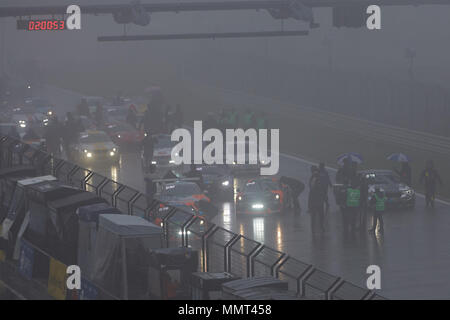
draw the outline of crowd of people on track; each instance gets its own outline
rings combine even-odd
[[[340,208],[343,216],[343,228],[345,237],[354,235],[357,230],[363,230],[368,214],[372,212],[372,225],[369,230],[372,234],[378,229],[380,233],[384,233],[384,227],[383,214],[386,210],[386,206],[387,198],[385,192],[379,187],[375,187],[374,192],[370,196],[368,178],[358,173],[357,167],[357,163],[345,158],[343,164],[337,171],[336,176],[336,186],[342,186],[335,190],[336,201]],[[325,218],[330,206],[328,198],[328,190],[333,187],[330,177],[323,162],[318,165],[311,166],[311,175],[309,180],[308,211],[311,215],[311,226],[313,233],[320,231],[325,231]],[[426,206],[434,207],[434,201],[438,185],[442,186],[442,180],[432,160],[427,160],[425,169],[421,172],[419,179],[420,183],[424,184],[425,194]],[[412,171],[408,162],[402,162],[400,170],[395,169],[402,183],[411,186],[412,180]]]

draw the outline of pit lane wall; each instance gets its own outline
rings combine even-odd
[[[145,195],[136,190],[69,162],[54,157],[44,151],[8,137],[1,137],[0,142],[0,168],[8,168],[21,165],[33,165],[39,175],[52,175],[64,183],[96,194],[118,209],[124,214],[139,216],[164,227],[164,247],[188,247],[199,252],[198,271],[207,272],[228,272],[235,276],[243,278],[266,276],[275,277],[288,283],[288,289],[299,297],[311,299],[350,299],[355,300],[384,299],[374,292],[348,282],[341,278],[320,270],[309,264],[298,260],[246,237],[232,232],[184,211],[171,207],[166,211],[160,212],[161,202],[149,199]],[[82,287],[80,291],[66,289],[66,271],[67,266],[31,243],[22,239],[20,249],[20,258],[16,261],[7,260],[2,252],[0,262],[1,280],[28,299],[119,299],[94,283],[82,278]],[[36,262],[45,267],[36,272]]]

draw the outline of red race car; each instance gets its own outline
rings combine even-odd
[[[120,147],[133,145],[134,146],[140,145],[143,139],[144,139],[144,135],[143,131],[139,131],[130,125],[126,123],[111,123],[106,126],[106,131],[110,137],[112,141]]]

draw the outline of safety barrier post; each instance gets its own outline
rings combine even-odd
[[[182,224],[181,228],[182,232],[182,245],[183,247],[187,247],[188,245],[187,228],[189,226],[196,220],[196,218],[193,214],[186,222]]]
[[[226,272],[230,272],[231,268],[231,261],[230,252],[229,248],[235,244],[238,240],[242,238],[242,235],[236,235],[235,237],[230,240],[230,242],[225,245],[226,259],[225,258],[226,263],[226,267],[225,270]]]
[[[86,189],[87,182],[92,176],[94,173],[92,171],[88,170],[89,172],[82,181],[82,189],[86,191],[87,187]],[[86,168],[85,170],[87,170]]]
[[[141,193],[138,191],[135,192],[135,193],[130,199],[127,204],[128,210],[128,215],[132,215],[132,206],[134,203],[138,198]]]
[[[111,202],[114,207],[117,208],[116,199],[118,194],[124,190],[125,188],[125,186],[121,184],[120,185],[116,190],[116,191],[113,192],[111,196],[111,201],[113,202]]]

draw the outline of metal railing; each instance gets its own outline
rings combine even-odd
[[[380,299],[384,298],[372,291],[357,286],[318,269],[310,265],[244,236],[232,232],[199,217],[175,207],[170,207],[150,198],[134,189],[77,165],[50,155],[41,149],[36,149],[10,137],[0,137],[0,167],[4,168],[22,165],[32,165],[36,167],[38,173],[45,175],[53,175],[58,179],[72,186],[95,193],[125,214],[140,216],[163,227],[166,247],[189,247],[199,251],[199,270],[206,272],[228,272],[239,277],[273,276],[287,282],[289,290],[296,292],[298,296],[319,299]],[[160,210],[163,206],[168,209]]]

